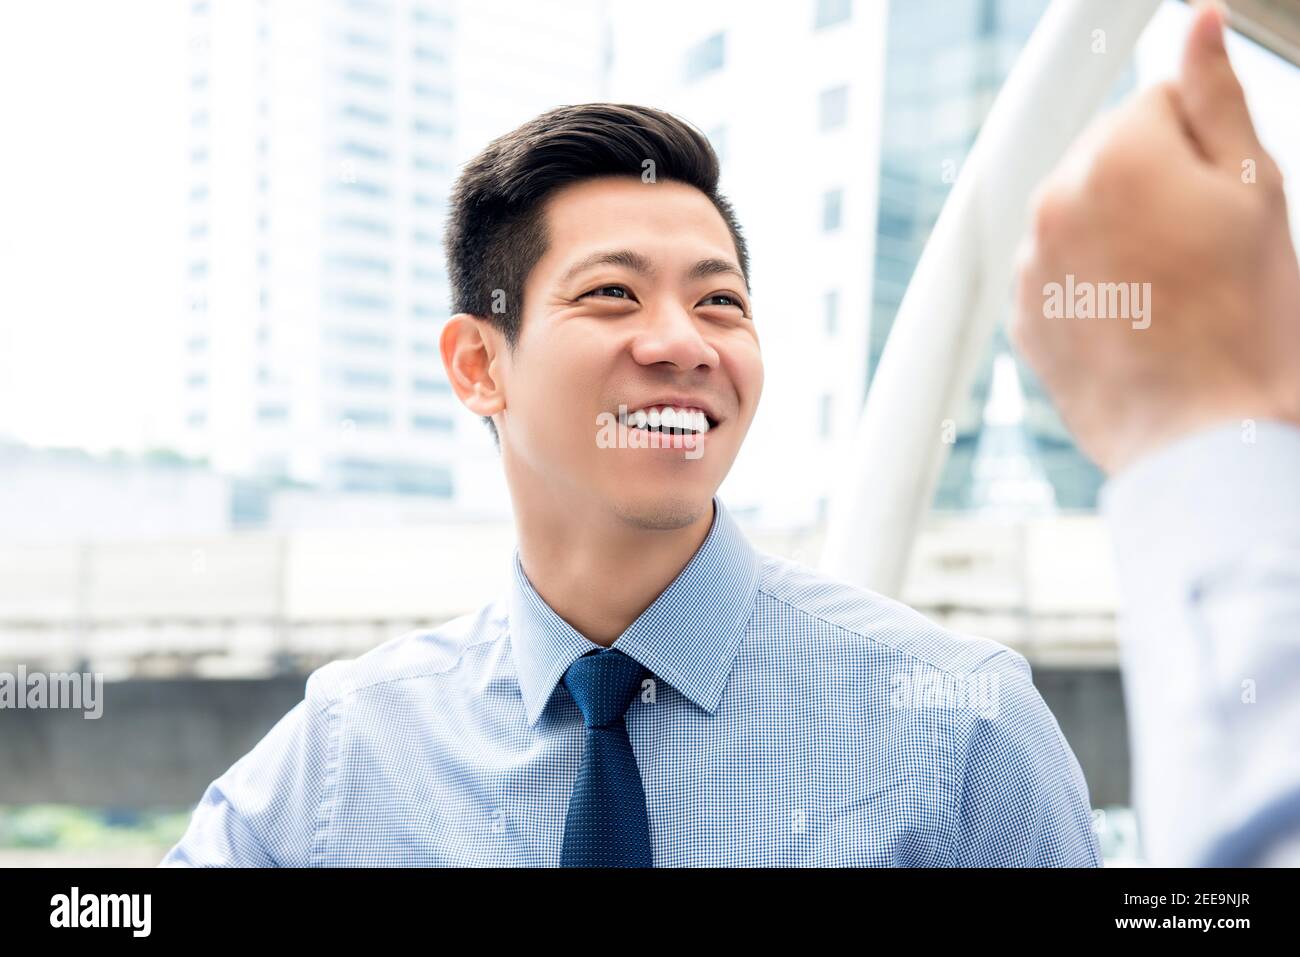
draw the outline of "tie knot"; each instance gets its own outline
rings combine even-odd
[[[649,672],[643,665],[616,649],[608,648],[589,653],[573,662],[564,675],[564,683],[582,713],[586,727],[602,727],[613,723],[623,716]]]

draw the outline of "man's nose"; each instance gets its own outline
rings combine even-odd
[[[701,332],[701,322],[691,310],[677,303],[666,303],[646,312],[644,325],[638,330],[632,346],[633,357],[642,365],[650,365],[661,362],[670,362],[686,370],[692,370],[702,365],[717,367],[719,360],[717,352]]]

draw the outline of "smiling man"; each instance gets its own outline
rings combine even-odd
[[[898,602],[753,549],[716,495],[754,418],[764,380],[758,324],[750,297],[746,246],[731,207],[719,193],[717,159],[700,131],[665,113],[636,106],[589,104],[552,110],[493,142],[461,172],[452,200],[446,245],[456,310],[442,335],[442,358],[455,393],[496,435],[514,510],[519,546],[509,558],[508,589],[498,601],[436,629],[400,636],[354,661],[334,662],[311,675],[304,700],[206,792],[186,833],[164,864],[620,866],[745,865],[1098,865],[1100,859],[1082,772],[1019,655],[994,642],[948,632]],[[625,440],[607,441],[611,418]]]

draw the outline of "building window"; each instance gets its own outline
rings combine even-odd
[[[387,312],[391,306],[388,298],[382,295],[355,290],[349,290],[343,289],[334,291],[328,295],[328,301],[332,304],[351,311],[382,312]]]
[[[829,394],[821,395],[819,411],[819,435],[824,439],[831,437],[832,426],[833,397]]]
[[[386,126],[390,121],[389,114],[383,111],[368,108],[358,104],[346,104],[341,111],[342,118],[355,120],[377,126]]]
[[[349,0],[348,6],[352,9],[364,14],[377,14],[386,15],[392,13],[390,4],[378,2],[375,0]]]
[[[260,422],[287,422],[289,413],[287,406],[283,404],[267,404],[258,406],[257,417]]]
[[[825,330],[828,335],[833,335],[837,332],[839,300],[838,289],[825,292],[824,301]]]
[[[722,67],[725,59],[725,33],[717,33],[698,43],[687,52],[685,63],[685,79],[689,82],[699,78]]]
[[[327,262],[333,268],[352,272],[371,273],[382,276],[387,276],[391,274],[391,262],[385,258],[352,254],[335,254],[328,257]]]
[[[426,63],[443,64],[447,63],[447,56],[443,52],[427,46],[417,45],[412,50],[412,54],[415,59]]]
[[[353,156],[379,161],[387,161],[389,157],[389,151],[375,145],[357,140],[346,140],[339,145],[339,152],[344,155]]]
[[[446,162],[421,155],[413,156],[412,165],[414,169],[427,172],[439,172],[444,173],[449,172],[449,167]]]
[[[384,53],[388,51],[389,45],[384,39],[356,31],[348,31],[342,38],[346,45],[355,49]]]
[[[333,343],[350,348],[365,348],[383,350],[391,349],[392,342],[391,337],[381,333],[362,329],[344,329],[331,330],[328,337]]]
[[[358,216],[346,216],[338,219],[335,224],[340,231],[363,233],[376,236],[390,236],[392,231],[390,224],[383,220]]]
[[[346,82],[374,90],[384,91],[388,89],[390,82],[389,78],[383,74],[357,69],[344,70],[343,77]]]
[[[453,23],[451,18],[433,12],[426,8],[419,7],[412,9],[411,18],[415,23],[437,27],[447,30],[452,29]]]
[[[412,84],[412,92],[416,98],[435,100],[450,103],[453,95],[449,89],[424,82],[417,81]]]
[[[386,428],[390,423],[390,414],[387,410],[370,408],[344,409],[338,417],[343,423],[350,422],[357,428]]]
[[[452,421],[449,417],[420,414],[415,414],[411,420],[411,425],[414,430],[444,433],[450,433],[454,427]]]
[[[385,371],[351,368],[346,368],[337,371],[337,382],[346,387],[364,389],[388,389],[391,385],[391,374]]]
[[[342,191],[356,193],[367,196],[381,198],[389,195],[389,189],[387,185],[373,181],[357,179],[343,179],[339,183],[337,188]]]
[[[824,232],[831,232],[840,229],[842,218],[842,189],[834,189],[826,192],[823,197],[823,219],[822,226]]]
[[[814,26],[816,30],[832,26],[848,21],[852,14],[852,0],[817,0]]]
[[[419,463],[387,462],[348,458],[330,462],[329,471],[332,483],[342,490],[357,492],[387,492],[428,496],[447,499],[453,495],[452,473],[446,467],[429,466]]]
[[[830,130],[843,126],[846,120],[848,99],[848,86],[841,85],[824,91],[819,96],[819,126],[822,131]]]
[[[440,123],[433,120],[421,117],[417,117],[412,120],[412,131],[419,135],[427,135],[439,137],[446,140],[450,140],[453,133],[451,126],[445,123]]]

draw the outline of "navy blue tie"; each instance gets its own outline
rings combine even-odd
[[[562,679],[584,717],[585,739],[576,783],[568,806],[561,857],[563,867],[652,867],[652,853],[644,789],[623,716],[649,673],[645,667],[617,649],[607,648],[592,652],[573,662]]]

